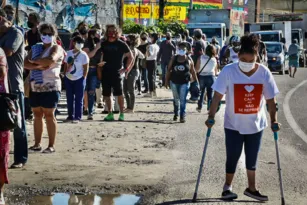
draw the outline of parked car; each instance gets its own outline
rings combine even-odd
[[[268,59],[268,66],[272,73],[273,72],[279,72],[279,74],[284,75],[285,73],[288,74],[289,72],[289,57],[284,49],[284,44],[279,42],[264,42],[266,46],[267,53]]]

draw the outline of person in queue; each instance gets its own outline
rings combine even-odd
[[[297,69],[299,66],[299,58],[301,50],[298,44],[298,40],[297,39],[293,39],[293,41],[289,48],[288,52],[289,58],[289,73],[290,77],[294,78],[297,71]],[[294,72],[293,70],[294,68]]]
[[[259,41],[259,45],[258,58],[257,62],[263,64],[267,62],[267,52],[265,43],[261,40],[261,34],[257,34]]]
[[[9,5],[4,6],[4,8],[3,8],[7,15],[7,18],[14,26],[15,27],[21,31],[23,35],[25,32],[23,28],[19,26],[14,24],[14,23],[16,19],[16,10],[13,6],[8,4]]]
[[[135,34],[131,34],[127,36],[127,40],[126,42],[127,44],[130,48],[133,54],[134,60],[133,65],[129,73],[126,73],[126,78],[125,76],[123,88],[124,88],[124,93],[126,100],[127,106],[125,112],[128,113],[132,113],[134,112],[135,102],[135,88],[136,82],[139,76],[140,71],[139,70],[139,62],[140,60],[145,58],[146,57],[142,54],[143,53],[136,48],[140,45],[140,40],[139,35]]]
[[[159,46],[157,45],[158,35],[159,34],[154,33],[150,35],[150,43],[148,47],[147,46],[146,57],[146,66],[148,73],[149,89],[149,93],[143,97],[155,97],[156,95],[156,77],[157,63],[157,59],[159,51]]]
[[[64,68],[65,80],[66,96],[67,100],[68,116],[65,122],[70,122],[77,123],[81,121],[82,115],[83,103],[84,93],[89,66],[89,58],[86,52],[82,50],[85,42],[82,37],[77,36],[73,39],[74,49],[68,52],[66,56],[64,61],[65,63]]]
[[[162,41],[162,42],[160,45],[159,52],[157,57],[157,61],[160,65],[161,63],[162,75],[162,86],[165,86],[165,82],[166,74],[168,69],[168,65],[172,57],[176,52],[176,44],[173,40],[172,42],[172,34],[169,32],[167,32],[166,35],[166,40]]]
[[[189,43],[191,45],[193,45],[193,38],[190,36],[189,31],[190,30],[186,29],[183,34],[183,39]]]
[[[28,157],[28,148],[26,128],[24,98],[23,66],[24,56],[24,40],[23,35],[20,30],[14,27],[10,21],[6,19],[6,14],[4,10],[0,8],[0,46],[4,51],[6,56],[8,67],[8,76],[10,81],[11,87],[11,92],[17,95],[21,114],[19,119],[21,122],[18,127],[14,129],[14,161],[10,168],[20,169],[27,163]]]
[[[239,62],[239,58],[238,56],[241,46],[240,39],[242,39],[238,36],[234,36],[231,38],[231,42],[230,42],[232,46],[227,49],[225,55],[226,60],[227,58],[227,63],[235,63]]]
[[[8,176],[8,164],[9,160],[10,140],[10,131],[0,131],[0,166],[0,205],[4,205],[5,204],[4,193],[4,185],[9,183]],[[0,93],[9,93],[8,76],[8,66],[6,57],[5,53],[1,47],[0,49]]]
[[[31,151],[38,152],[42,151],[41,143],[43,131],[43,118],[45,117],[49,140],[48,147],[42,153],[51,153],[55,152],[54,144],[57,132],[57,121],[55,117],[55,110],[60,98],[61,84],[60,73],[62,62],[64,59],[64,53],[62,47],[55,43],[55,38],[57,34],[57,30],[52,24],[44,23],[39,27],[39,31],[43,44],[37,44],[32,47],[25,60],[24,65],[26,69],[30,70],[31,91],[30,96],[30,102],[34,115],[34,127],[35,145],[29,148]]]
[[[166,79],[166,86],[171,88],[173,94],[174,116],[173,120],[176,121],[178,120],[178,114],[180,117],[180,122],[185,124],[186,120],[186,107],[187,97],[191,79],[191,75],[197,82],[197,78],[192,59],[187,55],[188,49],[187,43],[183,42],[179,44],[179,49],[177,55],[173,56],[169,65],[167,74]]]
[[[138,95],[141,95],[141,92],[147,94],[149,90],[148,73],[146,67],[146,58],[141,60],[140,61],[140,76],[137,82],[138,91]],[[141,38],[141,43],[138,48],[142,53],[144,55],[146,55],[146,50],[149,44],[148,39],[148,35],[146,32],[142,32],[140,36]],[[144,87],[145,87],[144,91],[141,91],[142,85],[142,80],[144,80]]]
[[[88,114],[88,120],[93,120],[95,97],[98,78],[97,80],[97,67],[100,62],[101,57],[101,53],[100,49],[101,45],[100,32],[96,29],[90,29],[88,33],[88,38],[86,41],[83,49],[87,54],[90,60],[89,67],[90,65],[88,75],[86,79],[86,94],[87,98],[85,99],[85,103],[84,107],[85,107],[86,114]]]
[[[198,60],[196,64],[196,72],[198,73],[200,89],[200,100],[199,98],[198,103],[197,112],[201,112],[204,101],[204,97],[205,91],[207,94],[207,98],[208,104],[209,105],[212,99],[213,95],[213,93],[212,86],[215,81],[215,77],[217,76],[218,68],[218,64],[216,58],[216,50],[215,46],[209,44],[206,48],[205,54],[201,55]],[[208,109],[210,107],[209,106],[206,108]]]
[[[244,195],[260,201],[268,201],[268,196],[263,195],[257,190],[256,183],[256,174],[258,154],[260,150],[261,142],[263,131],[268,125],[266,115],[266,104],[267,104],[270,117],[272,130],[276,132],[280,129],[280,125],[277,120],[276,96],[279,92],[273,76],[268,68],[263,65],[257,63],[259,41],[257,36],[253,34],[241,38],[241,47],[239,51],[239,62],[225,66],[214,84],[212,88],[215,91],[206,124],[210,129],[214,124],[215,116],[219,103],[226,93],[226,108],[224,120],[226,152],[226,180],[223,189],[222,198],[226,200],[232,200],[238,197],[232,190],[232,184],[237,164],[242,152],[243,144],[245,149],[245,153],[248,182],[248,188],[244,191]]]
[[[118,101],[120,109],[119,121],[124,121],[124,103],[123,92],[122,75],[125,75],[125,73],[129,72],[133,65],[133,57],[132,53],[127,44],[120,40],[119,39],[121,33],[119,29],[114,25],[108,25],[106,29],[105,41],[101,43],[102,61],[103,65],[102,69],[98,69],[98,79],[102,81],[103,95],[106,101],[106,104],[109,110],[108,116],[103,119],[106,121],[113,121],[114,119],[111,98],[112,90],[114,96],[118,97]],[[123,65],[123,58],[127,58],[126,64]]]

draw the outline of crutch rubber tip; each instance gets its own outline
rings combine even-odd
[[[194,195],[192,201],[194,204],[197,200],[197,193],[194,193]]]
[[[285,205],[285,200],[286,199],[282,198],[282,205]]]

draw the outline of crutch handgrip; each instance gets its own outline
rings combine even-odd
[[[215,120],[213,119],[209,119],[208,122],[208,124],[213,126],[215,124]],[[210,137],[212,128],[208,128],[207,133],[207,135],[205,136]]]

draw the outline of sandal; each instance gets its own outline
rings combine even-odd
[[[10,168],[13,169],[19,169],[23,168],[25,164],[21,163],[17,163],[15,161],[11,166]],[[1,205],[1,204],[0,203],[0,205]]]
[[[35,146],[35,145],[29,148],[29,150],[36,152],[41,152],[42,151],[42,147],[40,146]]]
[[[45,149],[42,153],[46,154],[50,154],[55,152],[55,149],[53,147],[49,147]]]

